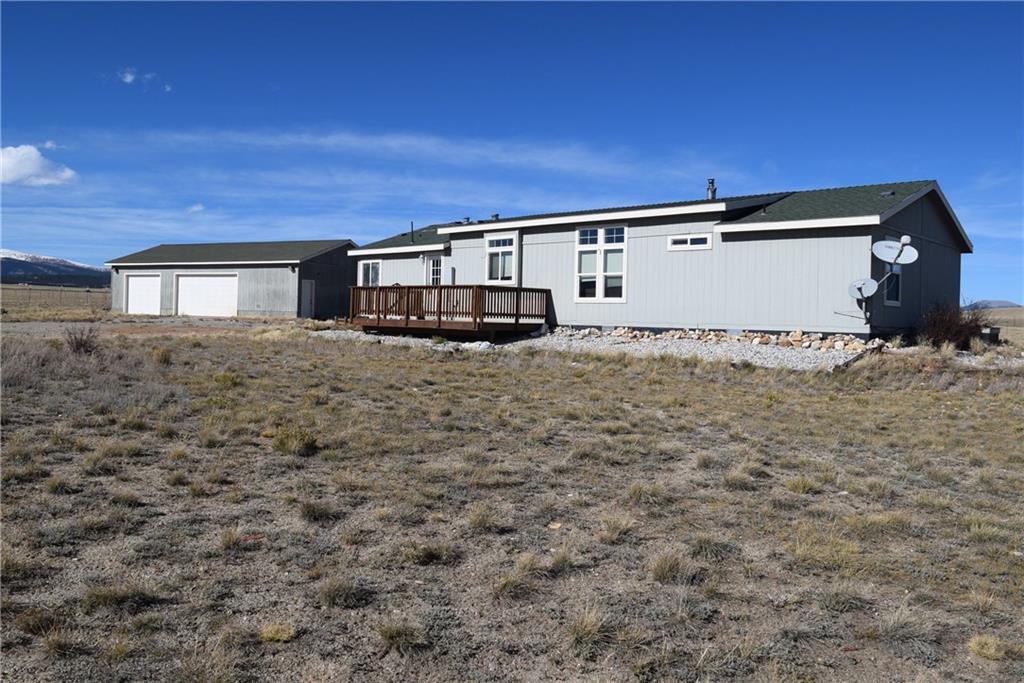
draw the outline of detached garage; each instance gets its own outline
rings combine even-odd
[[[355,273],[346,254],[356,245],[350,240],[190,244],[165,244],[107,262],[112,270],[112,310],[131,314],[218,317],[294,317],[327,318],[344,315],[348,307],[349,286],[355,284]]]

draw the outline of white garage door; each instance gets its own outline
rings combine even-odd
[[[126,302],[125,307],[126,313],[132,314],[155,315],[160,315],[161,287],[161,278],[159,274],[126,274],[124,281],[126,292]]]
[[[221,274],[185,275],[177,275],[177,314],[182,315],[224,317],[236,316],[238,308],[238,277],[234,274]]]

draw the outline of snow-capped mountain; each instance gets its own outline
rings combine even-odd
[[[108,269],[80,263],[56,257],[37,255],[6,249],[0,249],[0,279],[4,283],[18,283],[97,287],[109,287],[110,273]]]

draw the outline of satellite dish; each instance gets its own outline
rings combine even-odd
[[[878,286],[878,282],[871,278],[863,278],[854,281],[850,284],[848,290],[851,297],[859,300],[869,298],[877,292]]]
[[[913,247],[900,242],[887,240],[874,243],[871,248],[873,254],[882,261],[891,264],[899,264],[903,265],[912,263],[916,261],[918,257],[918,251]]]

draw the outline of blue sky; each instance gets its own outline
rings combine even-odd
[[[963,297],[1024,299],[1024,8],[1022,4],[379,4],[30,4],[2,3],[3,247],[95,263],[161,242],[350,237],[362,243],[417,225],[453,219],[698,198],[709,175],[717,178],[721,195],[936,177],[975,242],[976,254],[964,257]]]

